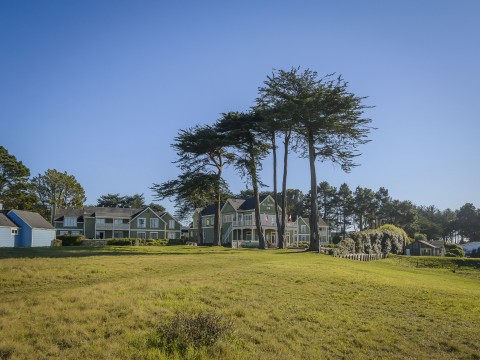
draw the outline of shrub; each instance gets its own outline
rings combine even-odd
[[[380,230],[387,230],[398,234],[401,235],[404,240],[406,244],[408,244],[412,242],[412,239],[408,237],[408,236],[404,229],[403,229],[392,224],[384,224],[377,229]]]
[[[459,245],[451,243],[445,243],[445,248],[446,252],[445,256],[452,257],[464,257],[465,255],[464,249],[459,246]]]
[[[355,250],[356,244],[354,240],[350,238],[346,238],[346,239],[341,240],[337,245],[335,249],[333,249],[333,255],[338,256],[355,253]]]
[[[83,241],[86,238],[82,235],[78,235],[64,234],[66,235],[61,235],[57,236],[57,239],[62,241],[62,246],[78,246],[82,245]]]
[[[171,246],[178,245],[185,245],[185,241],[182,239],[168,239],[168,241],[167,245]]]
[[[51,246],[54,247],[61,247],[62,245],[62,240],[58,239],[54,239],[53,241],[52,239]]]
[[[178,313],[168,322],[157,327],[155,336],[150,340],[150,345],[161,348],[170,354],[177,353],[185,355],[189,349],[198,350],[202,348],[208,348],[212,346],[222,337],[231,332],[232,323],[223,319],[221,315],[210,312],[204,312],[202,311],[196,314],[186,313]]]
[[[246,242],[242,242],[241,244],[241,248],[258,248],[259,246],[259,242],[257,241],[250,241]]]

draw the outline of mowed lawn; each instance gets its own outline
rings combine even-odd
[[[398,258],[369,262],[360,262],[311,253],[299,253],[290,251],[181,247],[107,247],[103,248],[0,249],[0,359],[142,359],[173,358],[258,359],[480,359],[480,271],[444,268],[424,268]],[[193,317],[200,313],[212,314],[229,327],[211,346],[190,348],[184,352],[170,351],[157,339],[162,336],[162,330],[179,314]]]

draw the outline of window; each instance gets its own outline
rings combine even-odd
[[[80,235],[81,234],[80,231],[75,230],[77,231],[72,231],[70,232],[72,236],[73,235]]]
[[[153,228],[158,228],[159,226],[159,219],[157,218],[151,218],[150,221],[150,227]]]
[[[300,228],[301,229],[300,232],[302,233],[306,233],[306,225],[301,225]]]
[[[76,227],[77,225],[77,219],[74,217],[65,217],[64,219],[63,226],[66,227]]]
[[[176,233],[172,232],[169,232],[168,235],[168,239],[176,239]]]
[[[114,238],[123,238],[123,231],[114,231],[114,235],[113,233]]]
[[[169,229],[175,229],[175,221],[173,220],[169,220]]]
[[[231,215],[224,215],[224,222],[233,222],[233,215],[229,214]]]
[[[156,232],[151,232],[150,234],[150,238],[153,239],[158,239],[158,233]]]
[[[138,218],[137,222],[138,228],[146,228],[146,219],[144,218]]]
[[[62,230],[60,232],[59,230],[59,235],[64,235],[68,234],[68,231]]]
[[[122,225],[123,223],[123,219],[114,219],[113,221],[114,225]]]
[[[102,231],[97,231],[96,233],[96,237],[94,238],[99,239],[104,239],[105,237],[105,233]]]
[[[96,223],[99,224],[105,224],[105,218],[96,218]]]
[[[11,235],[17,235],[18,233],[18,229],[11,229]]]
[[[252,216],[250,213],[249,215],[245,215],[244,217],[244,221],[245,225],[252,225]]]
[[[146,233],[144,232],[137,232],[137,238],[144,239],[146,239]]]

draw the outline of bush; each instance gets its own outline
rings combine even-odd
[[[355,242],[354,240],[350,238],[346,238],[346,239],[341,240],[337,245],[335,249],[333,249],[333,254],[334,256],[338,256],[355,253]]]
[[[463,257],[465,256],[465,252],[464,251],[459,245],[451,243],[445,243],[445,248],[446,252],[445,256],[450,257]]]
[[[131,238],[112,238],[105,241],[107,241],[107,245],[122,246],[162,246],[167,244],[167,239],[153,239]]]
[[[402,236],[402,237],[407,245],[408,244],[412,242],[412,239],[408,237],[408,236],[404,229],[403,229],[392,224],[385,224],[381,226],[376,230],[387,230],[392,232],[397,233]]]
[[[257,241],[250,241],[246,242],[242,242],[241,244],[241,248],[258,248],[259,246],[259,242]]]
[[[86,238],[82,235],[78,235],[64,234],[66,235],[61,235],[57,236],[57,239],[62,241],[62,246],[78,246],[82,245],[83,241]]]
[[[231,330],[232,325],[230,321],[224,320],[221,315],[210,312],[204,312],[202,311],[196,314],[184,313],[178,313],[167,323],[157,327],[155,336],[149,341],[150,345],[165,350],[168,354],[179,353],[183,357],[189,349],[198,350],[202,348],[208,348],[212,346],[223,336],[227,335]]]
[[[51,246],[54,247],[61,247],[62,245],[62,240],[58,239],[54,239],[53,241],[52,239]]]
[[[182,239],[168,239],[168,241],[167,245],[171,246],[178,245],[185,245],[185,241]]]

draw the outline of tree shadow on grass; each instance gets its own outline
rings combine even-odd
[[[81,247],[71,246],[73,247],[43,248],[0,248],[0,259],[31,258],[70,258],[81,257],[104,256],[133,256],[138,255],[147,256],[186,255],[204,255],[218,253],[229,254],[226,252],[212,248],[202,247],[198,250],[194,248],[176,247],[176,249],[160,248],[158,250],[148,246],[148,250],[141,250],[137,247]]]

